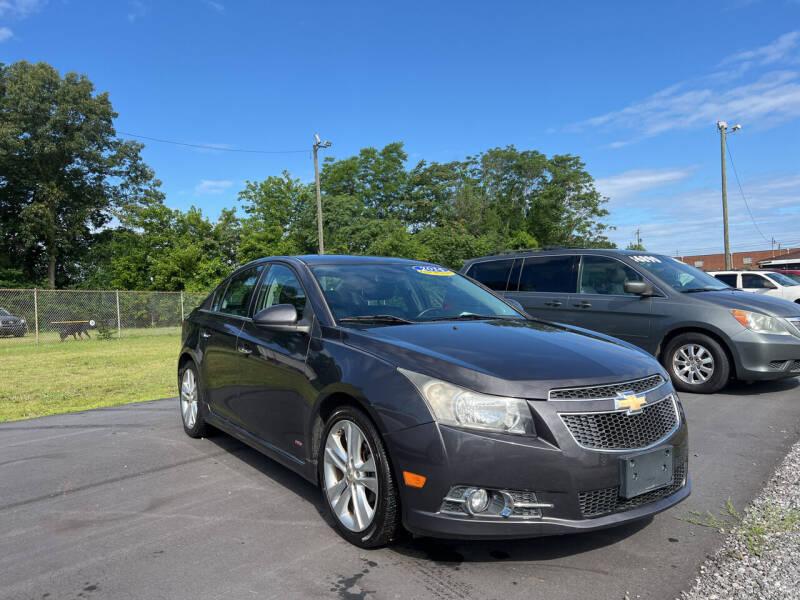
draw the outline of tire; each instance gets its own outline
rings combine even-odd
[[[676,389],[686,392],[704,394],[715,393],[721,389],[727,384],[730,374],[730,362],[726,353],[721,344],[709,336],[701,333],[690,332],[677,336],[668,343],[662,356],[662,364],[668,372]]]
[[[196,367],[194,363],[190,361],[179,370],[179,404],[181,419],[185,433],[191,438],[200,438],[206,436],[208,427],[204,419],[204,411],[202,407],[202,392]]]
[[[363,548],[373,548],[384,545],[394,538],[400,527],[400,515],[398,493],[384,445],[378,432],[370,420],[361,410],[348,406],[343,406],[335,411],[327,421],[319,446],[318,463],[319,479],[325,514],[334,524],[340,535],[353,544]]]

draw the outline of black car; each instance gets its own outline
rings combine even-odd
[[[366,548],[389,542],[402,525],[413,533],[438,537],[517,538],[599,529],[646,517],[669,507],[689,496],[687,433],[683,409],[664,369],[648,354],[625,342],[607,336],[529,318],[515,305],[459,274],[439,266],[400,259],[345,256],[266,257],[237,269],[185,320],[178,370],[182,419],[186,434],[198,438],[213,424],[321,486],[325,509],[345,539]]]
[[[8,336],[23,337],[27,332],[27,327],[26,320],[22,317],[14,315],[4,308],[0,308],[0,336]]]

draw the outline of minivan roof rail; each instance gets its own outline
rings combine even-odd
[[[506,249],[493,252],[487,254],[486,256],[493,256],[505,254],[518,254],[561,249],[565,249],[567,247],[558,245],[551,245],[549,246],[544,246],[535,248],[517,249]]]

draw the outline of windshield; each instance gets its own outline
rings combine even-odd
[[[800,283],[800,275],[796,273],[784,273],[783,275],[799,283]]]
[[[732,288],[708,274],[696,268],[669,257],[661,255],[630,255],[629,258],[648,271],[652,273],[678,291],[683,292],[727,290]]]
[[[781,273],[767,272],[769,273],[764,273],[766,276],[782,286],[795,286],[800,284],[786,275]]]
[[[476,315],[522,318],[520,314],[502,301],[457,273],[444,268],[427,265],[363,264],[323,265],[312,267],[311,271],[319,283],[329,307],[338,321],[360,317],[381,317],[385,324],[402,324],[402,320],[416,322],[464,318]]]

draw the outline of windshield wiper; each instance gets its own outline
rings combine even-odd
[[[681,293],[693,293],[702,292],[719,291],[723,291],[728,288],[688,288],[690,289],[681,290],[680,289]]]
[[[350,322],[355,323],[371,323],[410,324],[416,323],[413,321],[392,315],[386,314],[382,314],[380,315],[362,315],[342,318],[337,320],[340,323],[346,323]]]
[[[523,318],[510,315],[485,315],[469,313],[468,314],[434,317],[427,321],[438,321],[461,320],[474,320],[513,319]]]

